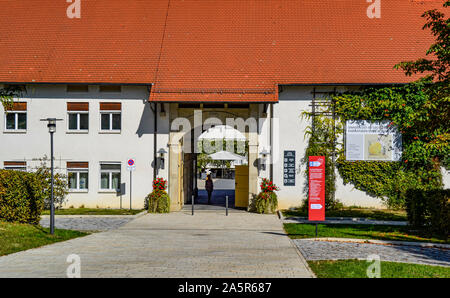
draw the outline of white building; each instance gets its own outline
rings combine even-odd
[[[280,208],[299,206],[306,197],[303,158],[307,143],[304,134],[308,121],[301,118],[302,112],[311,110],[311,100],[329,92],[352,90],[369,85],[403,83],[414,80],[391,68],[401,60],[423,56],[432,39],[429,33],[422,31],[421,13],[428,8],[439,6],[439,0],[419,4],[406,0],[386,4],[382,20],[373,20],[365,15],[368,4],[348,0],[309,5],[300,0],[266,1],[265,5],[249,2],[222,1],[206,7],[202,1],[174,1],[169,7],[166,0],[128,2],[99,0],[82,6],[81,19],[74,19],[61,15],[68,4],[45,0],[37,7],[32,1],[9,1],[3,4],[0,22],[0,84],[22,86],[24,90],[16,99],[13,111],[0,110],[0,167],[32,170],[40,164],[38,159],[50,154],[49,135],[43,117],[60,118],[55,135],[55,164],[58,170],[69,175],[71,188],[66,206],[107,207],[129,207],[130,174],[126,166],[127,159],[134,158],[136,162],[132,186],[132,208],[142,208],[145,196],[152,191],[152,181],[156,176],[168,179],[172,210],[179,210],[192,193],[195,154],[189,154],[187,144],[212,125],[226,125],[228,119],[256,120],[256,130],[241,130],[249,142],[248,170],[249,200],[258,192],[261,178],[271,178],[279,187]],[[336,198],[348,205],[382,207],[381,201],[353,188],[338,179]],[[295,151],[295,172],[294,185],[284,185],[284,151]],[[107,11],[121,11],[112,20]],[[262,157],[263,150],[270,154]]]

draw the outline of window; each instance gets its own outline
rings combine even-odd
[[[99,90],[100,92],[115,93],[120,93],[121,91],[121,86],[119,85],[100,85]]]
[[[68,187],[70,191],[88,191],[89,181],[88,162],[67,162],[68,182]]]
[[[4,169],[7,170],[13,170],[22,171],[26,171],[26,162],[24,161],[5,161],[4,164]]]
[[[89,126],[88,123],[89,123],[88,118],[88,113],[83,112],[85,113],[77,112],[79,113],[69,112],[68,115],[68,129],[70,130],[83,131],[87,131]]]
[[[79,103],[71,102],[67,104],[68,116],[68,131],[82,131],[86,132],[89,128],[89,103]]]
[[[25,102],[14,102],[12,107],[10,108],[5,110],[5,130],[8,131],[26,131],[27,127],[27,103]]]
[[[89,92],[89,88],[88,85],[67,85],[67,92],[78,93],[85,93]]]
[[[121,164],[119,163],[104,163],[100,164],[100,190],[115,191],[119,191],[120,189],[121,177]]]
[[[115,131],[117,132],[121,130],[121,103],[100,103],[100,107],[101,121],[100,125],[101,127],[101,131],[111,132]]]

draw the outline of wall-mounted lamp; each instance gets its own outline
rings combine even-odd
[[[261,166],[262,170],[265,170],[266,168],[267,158],[270,153],[270,152],[265,149],[264,149],[260,152],[261,158]]]
[[[164,148],[160,148],[162,149],[159,149],[157,153],[159,154],[159,167],[160,169],[164,169],[165,167],[165,155],[167,152]]]

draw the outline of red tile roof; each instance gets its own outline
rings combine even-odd
[[[0,82],[95,83],[130,83],[154,84],[150,100],[155,101],[277,101],[277,84],[342,84],[401,83],[411,81],[401,71],[393,70],[393,65],[403,60],[421,58],[434,39],[428,30],[421,30],[425,20],[419,16],[430,8],[442,8],[442,0],[413,1],[409,0],[381,0],[381,19],[370,19],[365,12],[370,4],[363,0],[169,0],[81,0],[81,19],[70,19],[66,17],[67,1],[40,0],[38,6],[35,0],[0,0]]]

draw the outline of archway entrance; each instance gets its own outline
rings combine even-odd
[[[198,208],[224,208],[226,195],[229,200],[229,207],[238,207],[247,209],[253,196],[257,194],[258,160],[258,128],[259,105],[253,104],[218,107],[208,107],[192,105],[171,104],[170,116],[169,161],[169,194],[171,198],[171,210],[180,210],[186,204],[191,204],[193,196]],[[205,185],[206,174],[210,174],[213,181],[214,189],[208,206],[208,195]]]

